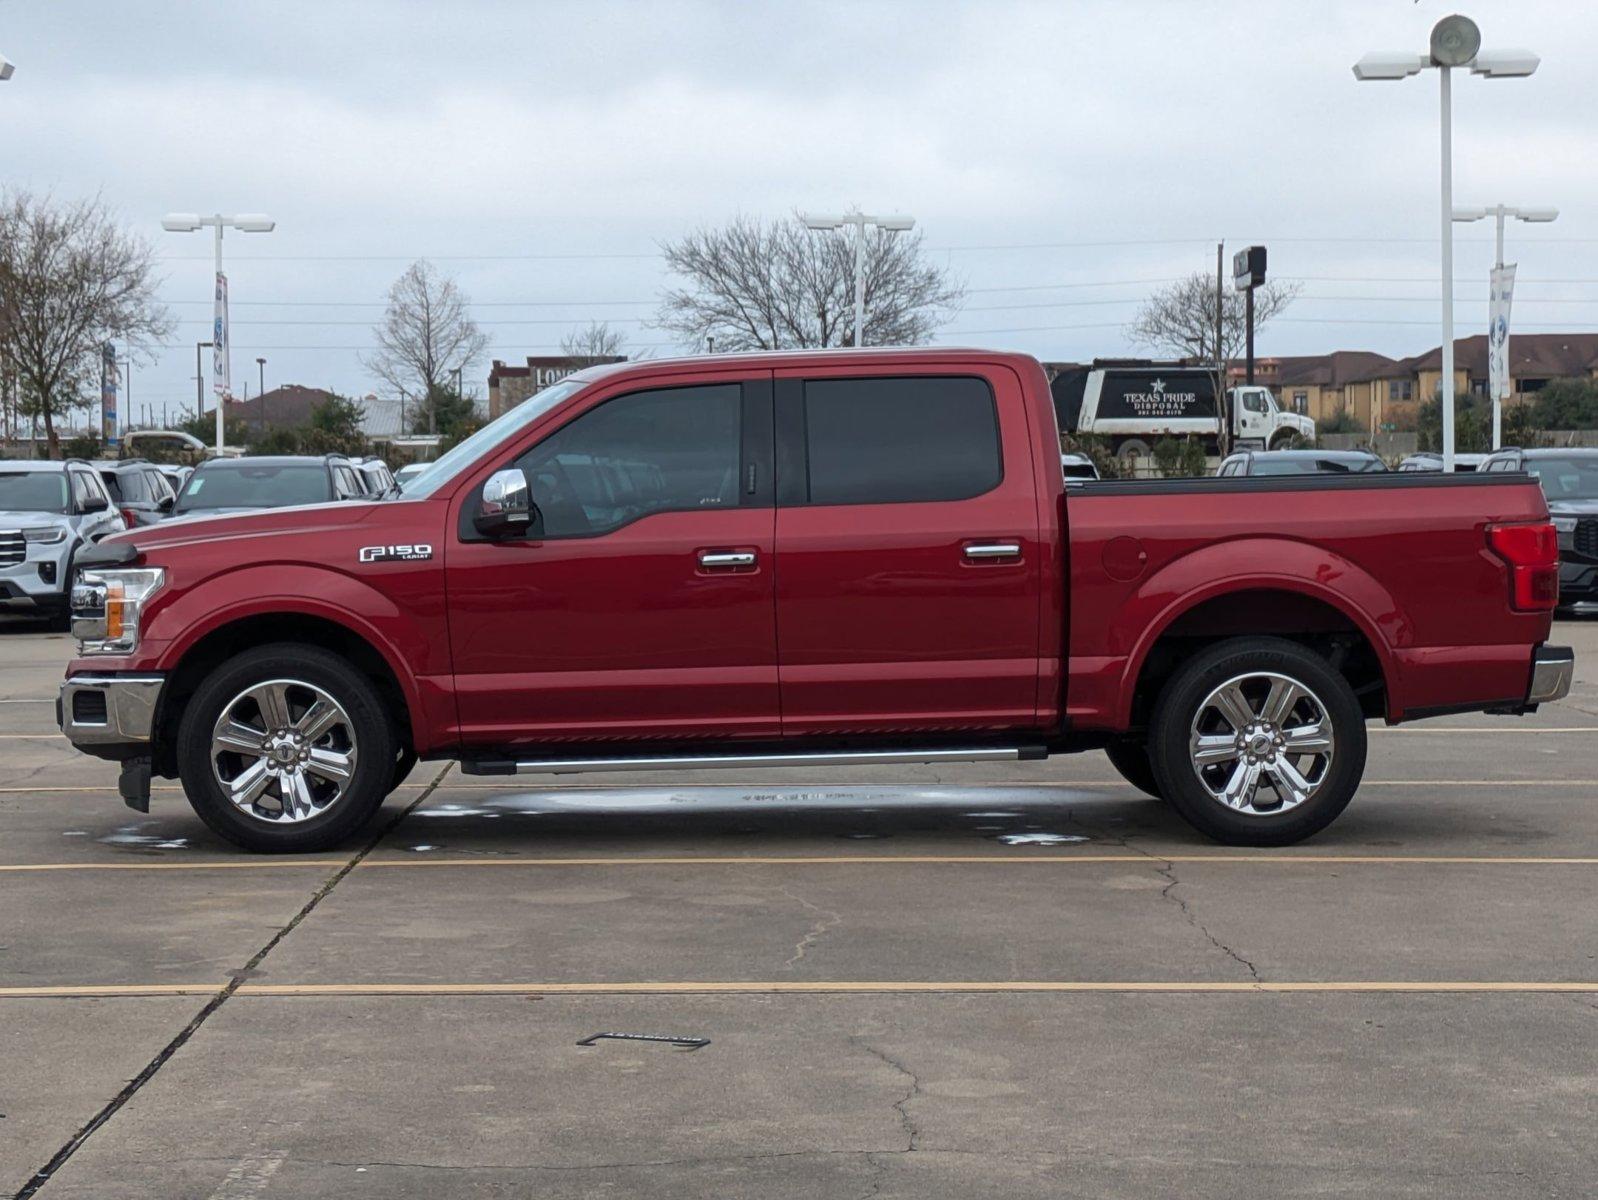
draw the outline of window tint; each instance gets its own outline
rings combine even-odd
[[[58,471],[28,471],[0,472],[0,511],[17,511],[62,513],[69,509],[68,480],[65,473]]]
[[[126,471],[122,472],[102,472],[100,477],[114,503],[145,503],[151,500],[147,482],[142,471]]]
[[[997,486],[1003,475],[996,410],[992,392],[984,380],[965,377],[810,380],[803,385],[810,503],[817,504],[857,504],[961,500],[977,496]]]
[[[175,508],[177,513],[220,508],[267,508],[325,502],[332,499],[327,470],[321,463],[271,464],[242,459],[234,463],[199,469],[190,478]]]
[[[738,482],[741,453],[741,385],[732,384],[644,391],[612,398],[561,428],[516,460],[531,482],[533,498],[542,515],[542,535],[547,538],[597,536],[657,512],[737,507],[740,502]]]

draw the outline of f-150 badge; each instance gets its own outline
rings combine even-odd
[[[431,544],[368,546],[359,549],[359,562],[364,563],[386,561],[410,561],[431,559],[433,555],[433,548]]]

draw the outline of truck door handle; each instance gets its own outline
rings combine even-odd
[[[1017,541],[969,544],[964,547],[963,554],[967,560],[980,561],[1003,558],[1012,558],[1019,557],[1021,553],[1021,544]]]
[[[731,551],[727,552],[709,551],[701,551],[698,557],[699,566],[708,569],[723,569],[755,566],[757,559],[756,553],[751,551]]]

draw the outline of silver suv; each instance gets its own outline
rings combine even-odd
[[[81,548],[126,528],[126,522],[111,502],[104,485],[90,464],[76,460],[60,462],[0,460],[0,611],[47,616],[62,629],[68,623],[72,560]]]

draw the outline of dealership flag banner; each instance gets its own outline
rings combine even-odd
[[[230,370],[228,308],[228,285],[226,275],[218,271],[216,276],[213,333],[213,390],[218,397],[226,397],[230,391]]]
[[[118,370],[114,343],[107,342],[102,345],[102,420],[101,437],[107,447],[114,448],[118,446],[118,418],[117,407],[118,385]]]
[[[1510,264],[1493,268],[1491,272],[1488,345],[1489,393],[1491,399],[1501,401],[1509,398],[1511,391],[1508,352],[1509,326],[1516,265]]]

